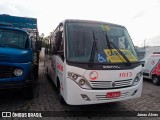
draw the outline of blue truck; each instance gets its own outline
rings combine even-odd
[[[29,98],[29,99],[33,98],[34,94],[34,90],[36,81],[38,79],[39,59],[39,53],[41,49],[41,42],[39,39],[39,35],[37,27],[37,20],[36,18],[32,18],[15,16],[6,15],[1,13],[0,18],[0,89],[19,89],[23,90],[24,96],[25,98]]]

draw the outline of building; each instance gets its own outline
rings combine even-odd
[[[139,47],[135,46],[136,51],[138,56],[139,61],[140,60],[144,58],[146,53],[146,48],[142,47]]]
[[[160,52],[160,46],[152,46],[140,47],[136,47],[138,46],[135,47],[138,57],[139,61],[140,60],[149,55],[155,52]]]

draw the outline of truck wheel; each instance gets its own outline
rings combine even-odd
[[[154,85],[160,85],[160,80],[158,76],[153,76],[152,81]]]
[[[24,88],[24,98],[27,99],[33,99],[34,97],[34,92],[33,88],[34,90],[33,86],[29,86],[29,87]]]
[[[57,86],[58,90],[58,96],[59,100],[62,105],[67,105],[67,104],[61,94],[61,89],[59,81],[57,85],[59,86]]]
[[[34,78],[37,82],[38,78],[39,66],[37,65],[34,66],[34,72],[33,70],[34,74]]]
[[[31,77],[27,78],[33,81],[29,84],[31,85],[28,85],[28,86],[24,88],[24,98],[27,99],[33,99],[34,95],[34,89],[36,86],[35,76],[34,75],[32,71],[30,74],[30,76]]]
[[[48,67],[46,67],[46,74],[49,75],[48,71]]]
[[[33,73],[35,73],[34,78],[37,82],[38,78],[38,70]]]

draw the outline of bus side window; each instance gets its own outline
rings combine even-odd
[[[58,50],[59,50],[60,44],[60,36],[61,36],[59,31],[57,31],[53,33],[51,37],[51,53],[52,55],[56,55]]]
[[[64,52],[64,43],[63,34],[62,32],[62,36],[60,41],[61,41],[60,45],[59,50],[60,51]]]
[[[53,48],[52,52],[53,54],[57,54],[61,56],[62,59],[64,59],[64,45],[63,36],[63,32],[61,31],[57,31],[55,34],[55,40],[53,44]]]
[[[63,32],[61,32],[61,35],[59,39],[59,48],[57,52],[57,54],[59,54],[64,61],[64,45]]]
[[[50,45],[50,49],[49,54],[53,54],[52,55],[56,53],[55,47],[54,43],[55,45],[55,36],[56,35],[52,34],[50,40],[51,38]]]
[[[49,44],[47,42],[45,45],[45,54],[49,54]]]

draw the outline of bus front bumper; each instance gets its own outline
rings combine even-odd
[[[95,104],[104,103],[120,101],[130,99],[137,98],[141,96],[142,91],[143,79],[141,79],[139,83],[137,85],[124,88],[111,89],[103,90],[89,90],[80,88],[76,83],[71,80],[67,78],[67,90],[62,92],[66,93],[65,94],[64,98],[67,104],[72,105],[80,105]],[[122,94],[119,97],[107,98],[107,93],[109,93],[110,92],[119,92]]]

